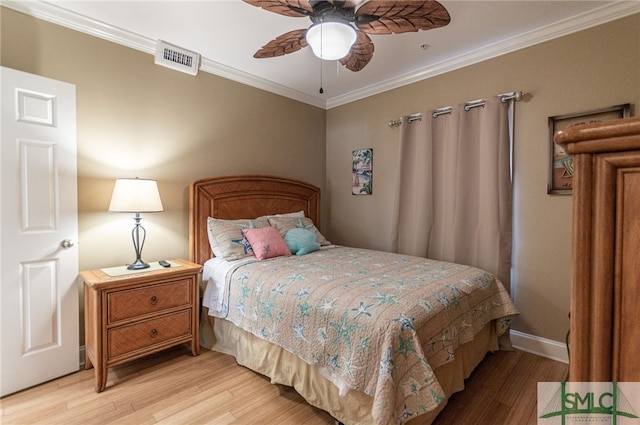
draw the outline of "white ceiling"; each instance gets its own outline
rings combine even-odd
[[[452,23],[442,28],[412,33],[370,36],[375,46],[374,58],[362,71],[354,73],[341,66],[338,61],[322,61],[314,56],[310,48],[280,57],[265,59],[253,59],[254,52],[280,34],[296,29],[307,28],[312,22],[307,18],[287,17],[252,6],[239,0],[162,1],[150,0],[122,1],[8,1],[2,4],[40,18],[153,54],[158,39],[198,53],[202,56],[200,71],[218,75],[323,108],[330,108],[503,54],[635,13],[640,12],[640,1],[551,0],[543,1],[518,0],[484,1],[439,0],[450,13]],[[324,94],[320,94],[321,76]]]

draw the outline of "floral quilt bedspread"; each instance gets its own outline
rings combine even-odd
[[[379,424],[399,424],[433,409],[443,401],[445,395],[431,370],[453,359],[457,347],[473,339],[474,334],[495,318],[497,334],[502,334],[517,311],[503,285],[492,275],[473,267],[384,252],[344,247],[319,250],[304,256],[281,257],[241,265],[227,276],[227,295],[223,307],[227,319],[238,326],[295,354],[310,364],[323,368],[338,377],[352,389],[363,391],[373,398],[373,417]]]

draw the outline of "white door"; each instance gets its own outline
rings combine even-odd
[[[1,304],[0,397],[78,370],[79,366],[78,258],[77,237],[77,198],[75,86],[7,68],[0,67],[2,119],[0,160],[1,166],[0,245],[0,300]]]

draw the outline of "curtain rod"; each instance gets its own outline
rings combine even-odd
[[[497,95],[502,103],[505,103],[510,100],[519,101],[523,98],[526,93],[519,91],[515,91]],[[468,111],[473,108],[478,107],[482,107],[485,105],[486,101],[482,99],[477,99],[466,103],[464,109]],[[451,105],[446,107],[438,108],[432,112],[432,117],[436,118],[441,115],[452,113],[452,109]],[[416,113],[408,116],[408,123],[422,119],[422,113]],[[395,120],[391,120],[387,123],[389,127],[396,127],[402,125],[402,119],[400,118]]]

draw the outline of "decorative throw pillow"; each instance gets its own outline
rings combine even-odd
[[[264,227],[260,228],[249,228],[242,230],[245,236],[252,248],[255,256],[260,260],[281,256],[290,256],[291,253],[282,237],[274,227]]]
[[[212,249],[216,257],[220,257],[226,260],[235,260],[253,255],[251,246],[244,236],[242,230],[250,228],[256,228],[269,227],[269,221],[265,216],[254,219],[227,220],[211,218],[209,221],[209,229],[215,241],[215,245],[212,244]],[[218,250],[220,255],[215,254]]]
[[[294,228],[301,228],[309,230],[310,232],[314,234],[318,243],[323,246],[330,244],[315,226],[310,218],[306,217],[302,218],[284,217],[269,217],[269,223],[276,228],[282,237],[284,237],[288,231]]]
[[[293,228],[286,233],[284,240],[292,254],[299,255],[304,255],[317,250],[320,248],[320,244],[316,241],[316,237],[313,233],[306,229],[300,228]]]

